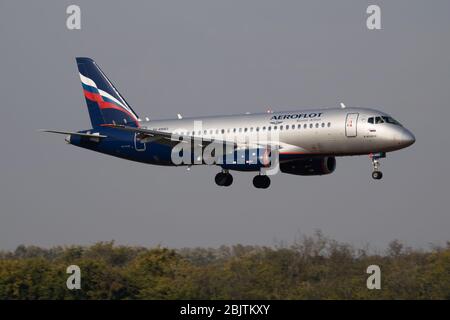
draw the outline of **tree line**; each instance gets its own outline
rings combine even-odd
[[[96,243],[90,246],[60,246],[47,249],[34,246],[19,246],[15,251],[0,251],[0,299],[450,299],[450,243],[443,247],[435,246],[427,250],[408,248],[398,241],[392,241],[385,252],[372,252],[368,249],[362,249],[332,240],[318,232],[312,236],[305,236],[288,245],[284,244],[273,246],[252,246],[238,245],[215,248],[195,248],[173,249],[161,247],[150,248],[115,245],[113,241]],[[68,265],[78,265],[81,271],[81,290],[68,290],[66,280],[70,275],[65,272]],[[369,276],[366,272],[369,265],[378,265],[381,271],[381,290],[368,290],[366,283]]]

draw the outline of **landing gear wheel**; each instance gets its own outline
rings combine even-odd
[[[219,172],[215,177],[215,183],[220,186],[229,186],[232,184],[233,180],[233,179],[232,175],[227,172]]]
[[[270,179],[268,176],[264,175],[258,175],[253,178],[253,184],[256,188],[263,189],[267,189],[270,185]]]
[[[229,186],[233,183],[233,176],[231,174],[227,173],[225,174],[226,176],[226,180],[224,186],[228,187]]]
[[[378,180],[382,179],[383,175],[381,171],[373,171],[372,174],[372,178],[376,180]]]
[[[380,162],[379,159],[384,158],[386,157],[386,153],[382,152],[381,153],[375,154],[370,154],[369,157],[371,160],[373,169],[372,176],[373,179],[378,180],[382,179],[383,175],[381,171],[379,171],[380,166]]]

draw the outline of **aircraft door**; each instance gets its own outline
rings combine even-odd
[[[137,137],[138,133],[135,133],[134,138],[134,142],[135,150],[138,151],[145,151],[146,149],[146,144],[140,141]]]
[[[356,137],[357,135],[357,123],[359,115],[359,113],[349,113],[346,118],[345,131],[347,137]]]

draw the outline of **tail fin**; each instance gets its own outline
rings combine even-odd
[[[126,123],[128,126],[139,127],[138,116],[128,104],[94,61],[89,58],[80,57],[76,58],[79,74],[91,121],[93,128],[98,127],[104,124],[121,124]]]

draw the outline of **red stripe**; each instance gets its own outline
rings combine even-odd
[[[139,127],[140,126],[137,120],[134,115],[122,107],[116,104],[109,102],[104,101],[101,95],[96,93],[88,92],[90,91],[83,90],[86,98],[92,101],[94,101],[98,103],[100,109],[114,109],[125,113],[131,117],[134,121],[135,122],[137,127]]]
[[[104,100],[102,98],[101,95],[84,90],[83,89],[85,97],[92,101],[94,101],[99,102]]]

